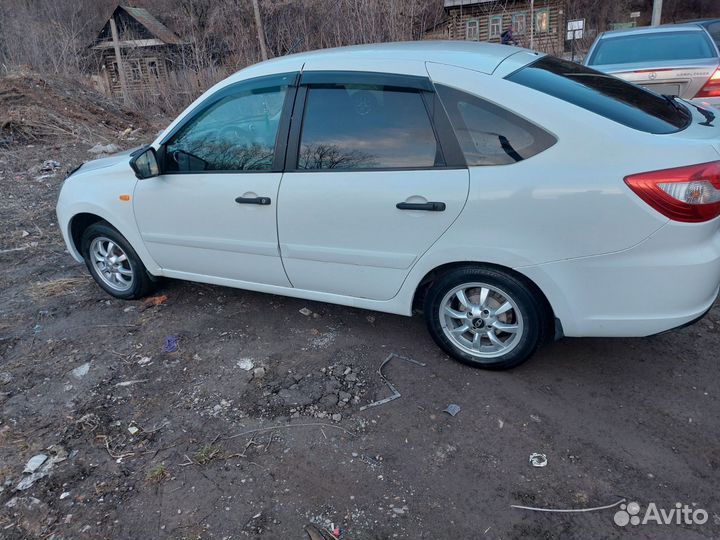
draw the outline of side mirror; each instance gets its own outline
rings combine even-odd
[[[140,149],[132,153],[131,156],[130,165],[138,179],[145,179],[157,176],[160,174],[156,152],[152,146],[148,146]]]

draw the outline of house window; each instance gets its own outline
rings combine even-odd
[[[525,34],[527,29],[527,17],[525,12],[513,14],[512,18],[512,22],[513,32],[516,34]]]
[[[535,15],[535,31],[538,33],[546,33],[550,31],[550,14],[547,8],[536,10]]]
[[[134,81],[142,81],[142,71],[141,67],[140,60],[132,60],[129,62],[130,68],[131,79]]]
[[[155,59],[147,59],[146,61],[147,71],[150,77],[157,80],[160,76],[158,65],[158,61]]]
[[[501,36],[503,19],[502,15],[494,15],[489,18],[489,37],[492,38]]]
[[[466,23],[466,40],[477,41],[479,40],[479,19],[469,19]]]

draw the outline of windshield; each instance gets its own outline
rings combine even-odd
[[[546,56],[507,76],[506,79],[550,95],[637,130],[660,134],[676,132],[688,126],[692,118],[690,111],[672,99],[664,97],[615,77],[572,62]]]
[[[705,59],[717,56],[712,43],[704,31],[689,31],[644,33],[614,37],[605,37],[598,42],[587,64],[592,65],[627,64],[634,63]]]

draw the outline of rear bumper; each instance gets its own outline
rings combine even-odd
[[[620,252],[517,269],[535,282],[547,296],[556,316],[560,319],[565,335],[571,337],[638,337],[656,334],[691,323],[700,318],[712,307],[720,291],[720,237],[717,219],[705,224],[669,223],[644,242],[630,249]]]

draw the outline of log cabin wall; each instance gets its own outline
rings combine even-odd
[[[444,22],[426,31],[425,39],[445,39],[478,41],[500,43],[502,32],[512,24],[515,38],[519,46],[530,47],[530,2],[526,0],[520,1],[495,1],[473,2],[454,0],[446,0],[445,7],[447,16]],[[564,10],[564,0],[535,0],[534,5],[535,26],[534,39],[534,49],[558,55],[563,54],[566,22]]]

